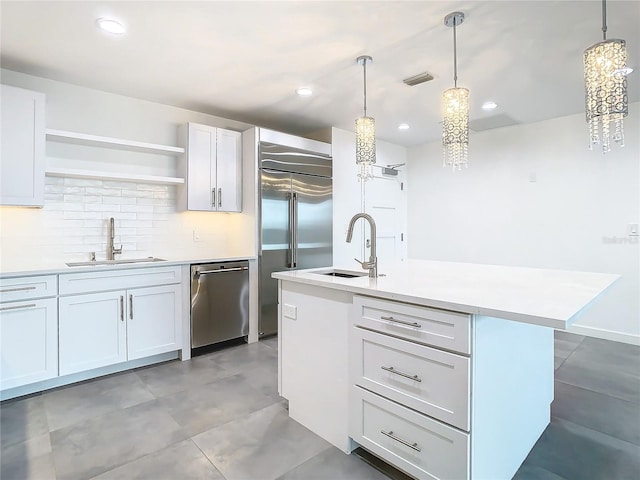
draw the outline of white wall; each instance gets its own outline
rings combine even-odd
[[[123,258],[154,256],[173,258],[208,258],[238,256],[252,256],[256,255],[254,196],[250,191],[244,191],[243,201],[247,208],[240,214],[232,214],[176,211],[176,186],[46,177],[45,208],[39,209],[0,207],[0,266],[5,269],[16,264],[20,265],[67,261],[87,260],[90,251],[97,251],[98,259],[106,257],[106,222],[109,217],[116,218],[116,244],[124,243]],[[246,124],[187,110],[140,100],[10,71],[1,70],[1,83],[46,93],[46,127],[167,145],[177,145],[177,127],[182,123],[194,122],[241,131],[249,128]],[[92,147],[80,147],[47,142],[47,161],[58,166],[169,176],[176,175],[176,157]],[[193,230],[200,236],[200,241],[194,241]]]
[[[628,224],[640,222],[639,158],[640,104],[634,103],[625,122],[626,146],[622,149],[616,146],[604,157],[599,150],[588,151],[588,130],[582,113],[534,124],[509,127],[472,134],[469,149],[469,169],[455,173],[443,168],[440,141],[409,149],[409,257],[439,260],[537,267],[622,274],[622,278],[576,321],[573,331],[598,337],[640,344],[640,262],[638,237],[627,236]]]
[[[345,241],[349,222],[353,215],[359,212],[371,213],[376,221],[376,213],[372,213],[372,205],[385,193],[385,188],[373,188],[373,184],[385,183],[384,179],[375,178],[363,183],[358,181],[355,160],[355,133],[337,128],[331,128],[331,135],[333,166],[333,223],[334,265],[352,268],[357,268],[358,264],[354,261],[354,257],[368,259],[369,253],[364,251],[362,239],[363,232],[369,228],[361,219],[357,225],[351,244]],[[390,164],[407,163],[407,148],[376,139],[376,159],[377,165],[385,166]],[[399,195],[397,200],[401,214],[399,223],[406,232],[406,195]],[[399,171],[397,182],[404,181],[406,168],[402,167]],[[375,167],[374,174],[379,177],[381,170]],[[405,258],[406,250],[403,246],[400,257]]]

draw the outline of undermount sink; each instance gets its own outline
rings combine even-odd
[[[109,260],[95,261],[73,262],[65,263],[69,267],[95,266],[116,265],[125,264],[142,263],[161,262],[167,260],[163,259],[154,257],[145,257],[147,258],[127,259]]]
[[[369,275],[368,272],[359,272],[343,270],[337,270],[333,269],[335,270],[313,272],[318,274],[337,277],[344,278],[355,278]]]

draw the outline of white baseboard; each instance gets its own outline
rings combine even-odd
[[[586,336],[598,338],[630,344],[640,346],[640,335],[635,335],[592,327],[577,325],[572,325],[567,330],[568,332]]]
[[[116,364],[91,370],[63,376],[6,390],[0,391],[0,400],[2,401],[43,391],[102,376],[120,372],[171,360],[178,358],[179,352],[175,351],[156,355],[136,360]]]

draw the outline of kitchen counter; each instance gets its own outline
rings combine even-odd
[[[318,274],[332,269],[324,268],[273,273],[273,277],[282,280],[313,285],[448,310],[466,313],[483,315],[560,329],[566,329],[592,301],[619,279],[620,275],[505,266],[418,260],[408,260],[392,264],[384,264],[379,268],[380,276],[371,280],[364,271],[353,268],[343,269],[365,274],[365,276],[353,278],[344,278]]]
[[[219,262],[243,260],[255,260],[257,256],[244,256],[200,258],[160,256],[164,259],[163,261],[130,263],[99,265],[77,266],[69,267],[63,260],[47,261],[43,261],[37,260],[33,261],[21,259],[15,262],[7,261],[3,261],[0,265],[0,278],[18,277],[22,276],[72,273],[76,273],[99,270],[107,270],[141,268],[161,266],[169,266],[190,264]],[[126,261],[127,257],[118,258]],[[139,257],[129,257],[132,258],[141,258]]]
[[[554,328],[564,329],[617,280],[619,275],[447,262],[409,260],[401,263],[381,265],[379,278],[369,278],[361,269],[333,267],[273,273],[279,281],[279,394],[288,400],[289,416],[348,454],[359,445],[417,479],[449,478],[476,480],[512,478],[550,421],[550,406],[554,396]],[[352,279],[322,274],[331,271],[365,274]]]

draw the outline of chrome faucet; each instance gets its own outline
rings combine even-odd
[[[375,222],[371,216],[365,213],[358,213],[353,216],[349,224],[346,242],[350,243],[352,239],[355,222],[360,218],[364,219],[370,224],[371,242],[371,251],[369,261],[365,262],[355,259],[361,265],[363,269],[368,269],[370,278],[378,278],[377,267],[376,244],[376,226]]]
[[[122,245],[118,248],[114,247],[115,230],[114,219],[115,218],[111,217],[108,223],[108,228],[107,251],[107,260],[114,260],[114,254],[122,254]]]

